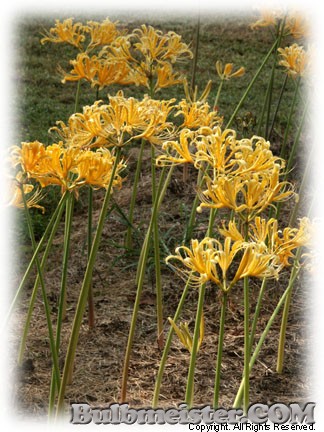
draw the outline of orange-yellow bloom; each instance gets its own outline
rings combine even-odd
[[[298,228],[287,227],[282,230],[278,230],[278,222],[276,219],[272,218],[268,220],[256,217],[253,222],[249,224],[249,229],[248,238],[250,241],[257,242],[264,245],[270,253],[276,256],[278,260],[278,263],[281,267],[290,265],[289,259],[295,257],[293,251],[299,247],[309,244],[310,240],[310,223],[308,218],[301,218]],[[231,221],[226,229],[225,225],[219,230],[221,234],[227,238],[230,237],[234,241],[244,241],[244,235],[238,228],[235,222]]]
[[[226,63],[223,69],[223,65],[221,61],[217,61],[216,64],[216,70],[221,80],[229,80],[229,79],[237,77],[241,77],[245,73],[245,69],[244,67],[240,67],[239,69],[234,72],[233,71],[233,63]]]
[[[33,172],[35,167],[39,162],[45,155],[45,146],[37,140],[33,142],[25,142],[21,143],[21,147],[15,146],[11,147],[11,160],[14,167],[20,164],[22,170],[28,174],[28,175]]]
[[[34,185],[25,183],[23,185],[22,182],[23,173],[19,172],[14,179],[10,180],[9,192],[10,196],[9,202],[7,202],[7,205],[22,209],[26,208],[25,207],[22,194],[22,187],[25,196],[27,208],[36,208],[40,209],[44,214],[45,208],[37,204],[42,200],[43,196],[40,190],[34,190]]]
[[[233,242],[230,237],[226,237],[223,242],[207,237],[200,242],[197,240],[191,240],[191,247],[181,246],[176,249],[176,255],[168,256],[166,261],[174,260],[180,262],[180,267],[172,265],[174,269],[187,279],[190,279],[190,284],[195,287],[199,286],[208,281],[215,283],[219,288],[226,292],[240,279],[248,276],[257,277],[277,277],[279,268],[276,262],[276,256],[269,252],[262,243],[238,241]],[[240,257],[238,261],[235,257]],[[230,274],[235,274],[231,278]]]
[[[179,326],[177,326],[175,322],[169,317],[168,319],[171,325],[178,337],[183,346],[191,353],[192,351],[193,340],[189,330],[188,324],[187,322],[183,323],[181,322]],[[204,315],[202,314],[199,328],[200,332],[198,343],[198,351],[203,341],[204,335],[204,330],[205,326],[204,321]]]
[[[298,76],[304,76],[306,72],[309,65],[309,56],[302,46],[299,46],[298,44],[294,44],[284,48],[278,48],[281,58],[278,65],[285,67],[287,74],[295,78]]]
[[[55,26],[48,31],[46,31],[44,36],[41,40],[42,45],[46,42],[59,43],[67,43],[72,45],[78,48],[82,48],[82,43],[84,42],[85,38],[84,34],[85,28],[80,22],[73,24],[73,18],[65,19],[62,23],[58,20],[55,20]]]
[[[92,21],[88,21],[85,27],[85,31],[89,34],[91,39],[87,50],[91,49],[94,47],[101,45],[108,45],[112,43],[120,34],[117,28],[118,22],[112,22],[107,18],[101,22]]]

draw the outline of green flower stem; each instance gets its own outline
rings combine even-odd
[[[198,57],[199,47],[200,26],[200,13],[198,13],[197,23],[195,39],[195,46],[192,68],[191,87],[191,88],[194,93],[195,88],[196,74]]]
[[[13,299],[8,312],[5,318],[3,326],[6,325],[19,298],[25,283],[28,278],[33,267],[35,263],[36,258],[40,251],[43,246],[46,239],[51,230],[52,230],[50,238],[54,239],[53,238],[60,222],[65,205],[65,201],[67,197],[66,192],[62,197],[55,210],[46,228],[44,233],[35,250],[22,279],[15,295]],[[52,243],[49,239],[44,256],[48,254]],[[43,259],[41,266],[43,270]],[[35,294],[32,294],[36,296],[37,288]]]
[[[157,319],[157,340],[159,349],[163,349],[164,342],[163,331],[163,308],[162,285],[161,276],[160,253],[159,235],[158,226],[158,215],[157,213],[153,222],[153,232],[154,254],[155,273],[156,279],[156,297]]]
[[[300,136],[303,128],[306,115],[308,108],[308,102],[307,102],[304,108],[303,114],[302,117],[301,122],[297,131],[292,148],[290,152],[289,158],[287,164],[285,176],[284,175],[283,181],[286,181],[291,168],[299,142]],[[282,207],[282,202],[278,202],[276,208],[276,213],[275,218],[279,219],[281,207]],[[310,156],[308,160],[308,165],[310,160]],[[305,178],[304,176],[303,179]]]
[[[156,297],[157,319],[157,339],[159,348],[162,349],[164,341],[163,340],[163,311],[162,288],[161,276],[160,255],[159,228],[158,225],[158,214],[157,212],[153,220],[153,230],[154,260],[155,269],[156,291]],[[152,184],[152,202],[155,203],[157,199],[156,182],[156,169],[155,152],[155,148],[152,144],[151,149],[151,162]]]
[[[299,268],[295,266],[292,271],[290,278],[289,284],[278,303],[265,328],[255,349],[250,361],[249,366],[249,372],[251,372],[252,368],[256,361],[260,352],[262,346],[276,317],[278,314],[283,304],[292,288],[295,281],[299,273]],[[241,407],[242,403],[244,384],[244,378],[243,378],[240,385],[237,395],[233,404],[233,408],[237,408]]]
[[[76,92],[75,101],[74,111],[76,114],[78,107],[80,94],[81,82],[82,81],[78,80]]]
[[[145,141],[146,140],[142,139],[140,149],[139,155],[138,156],[136,170],[133,185],[133,190],[130,205],[129,213],[128,217],[129,225],[127,231],[125,244],[126,248],[130,249],[132,246],[132,228],[134,211],[136,200],[138,185],[141,170],[143,154],[145,146]]]
[[[79,333],[86,304],[97,254],[105,221],[112,190],[113,183],[120,157],[121,149],[119,146],[116,151],[115,162],[112,171],[111,177],[105,196],[98,223],[96,232],[93,241],[91,251],[86,270],[82,286],[80,293],[73,324],[65,361],[62,379],[58,398],[57,411],[57,415],[62,411],[65,393],[68,382],[72,375],[74,361],[78,340]]]
[[[153,409],[156,409],[158,404],[163,375],[165,368],[167,357],[169,353],[174,332],[172,325],[170,327],[164,348],[157,375],[154,392],[152,405]],[[174,315],[173,320],[176,324],[181,312],[190,287],[190,277],[189,277],[186,284]]]
[[[213,107],[214,110],[218,109],[217,108],[220,96],[224,81],[224,79],[221,79],[218,89],[215,99]]]
[[[259,293],[257,303],[253,319],[251,327],[250,341],[249,346],[250,354],[252,351],[255,335],[257,323],[260,313],[263,297],[266,287],[267,283],[267,279],[265,278],[264,277]]]
[[[288,79],[288,74],[285,74],[284,82],[283,83],[278,100],[275,111],[273,117],[271,125],[268,136],[268,138],[269,140],[271,136],[274,128],[274,126],[277,116],[282,99],[286,86]]]
[[[246,414],[249,406],[249,376],[250,372],[249,368],[250,356],[250,345],[249,322],[249,311],[250,307],[249,302],[249,278],[247,275],[244,279],[244,285],[243,289],[244,293],[244,369],[243,373],[244,381],[244,385],[243,408],[244,414]],[[248,241],[249,219],[247,214],[245,225],[245,241]]]
[[[60,379],[58,358],[54,338],[49,305],[42,271],[41,266],[39,262],[38,256],[36,256],[35,260],[38,274],[40,281],[43,300],[47,324],[48,328],[48,332],[50,347],[57,386],[59,387]],[[33,230],[31,218],[29,212],[25,195],[23,188],[23,185],[21,185],[21,190],[24,206],[27,223],[33,251],[37,250],[36,249],[36,243]]]
[[[217,357],[215,377],[214,391],[214,395],[213,406],[216,410],[219,406],[220,381],[221,375],[221,369],[223,349],[224,336],[225,322],[226,315],[227,299],[227,292],[223,291],[221,302],[221,309],[220,324],[218,342],[218,346]],[[226,281],[223,282],[226,284]]]
[[[67,276],[68,264],[68,260],[70,245],[70,240],[72,221],[73,208],[74,202],[74,198],[73,194],[69,193],[66,205],[65,226],[64,234],[63,257],[63,262],[61,280],[61,285],[60,298],[59,303],[62,304],[62,314],[60,317],[60,308],[59,306],[58,320],[58,324],[59,328],[61,325],[61,321],[65,319],[66,313],[67,294],[66,292]]]
[[[296,152],[299,142],[301,133],[303,128],[306,115],[308,110],[309,102],[308,100],[305,105],[300,124],[291,150],[287,164],[286,174],[284,180],[285,178],[285,181],[292,166],[292,165]]]
[[[303,196],[304,190],[307,183],[308,177],[312,166],[313,156],[314,147],[312,147],[309,154],[308,159],[305,170],[303,176],[302,181],[301,181],[298,193],[299,194],[299,198],[295,205],[290,217],[289,222],[289,226],[294,226],[297,216],[301,200],[300,199],[301,196]],[[310,210],[308,207],[308,214],[310,214]]]
[[[302,77],[298,77],[296,83],[295,90],[292,103],[290,109],[286,127],[282,146],[281,150],[280,155],[281,158],[285,158],[286,154],[286,148],[288,139],[288,135],[290,131],[290,128],[294,111],[297,99],[299,86],[300,86],[301,78]]]
[[[184,237],[184,243],[185,243],[191,239],[195,223],[199,198],[198,194],[196,193],[192,207],[188,225],[187,225]],[[197,189],[200,189],[202,185],[203,181],[203,170],[199,169],[198,173],[197,184]]]
[[[150,240],[152,233],[155,219],[156,219],[159,209],[164,197],[165,193],[173,172],[174,166],[171,166],[169,172],[165,181],[164,182],[165,173],[165,169],[162,170],[157,191],[157,198],[154,202],[151,219],[141,253],[138,266],[136,279],[137,289],[129,333],[125,356],[122,379],[121,392],[121,403],[126,401],[127,386],[129,366],[130,359],[134,337],[141,296],[142,292],[149,249]]]
[[[92,223],[93,203],[93,190],[91,186],[89,186],[88,191],[88,214],[87,237],[87,257],[89,261],[91,252],[92,242],[92,227],[93,221]],[[95,317],[94,304],[93,291],[92,282],[89,287],[88,302],[88,324],[90,329],[94,328],[95,324]]]
[[[38,274],[37,275],[29,302],[29,305],[27,313],[26,320],[20,343],[19,351],[18,356],[18,364],[22,363],[24,353],[29,329],[36,299],[40,282],[40,278]],[[62,215],[66,203],[67,193],[65,193],[62,198],[57,209],[57,212],[55,212],[56,216],[47,244],[40,264],[42,272],[44,272],[45,265],[52,245],[53,240],[58,228]],[[48,226],[41,241],[46,238],[45,234],[48,228]],[[40,242],[36,250],[36,252],[39,247],[41,242]],[[51,224],[53,217],[52,218],[49,224]],[[36,256],[34,252],[35,258]],[[35,262],[35,260],[32,261]]]
[[[285,348],[286,332],[287,328],[289,311],[290,307],[292,293],[293,289],[293,285],[291,283],[291,288],[288,293],[285,301],[283,313],[280,330],[279,342],[278,346],[277,367],[277,371],[280,375],[282,373],[284,360],[284,352]],[[301,247],[296,254],[295,262],[299,261],[301,254]],[[292,271],[291,276],[296,270],[296,265]]]
[[[274,54],[273,64],[271,74],[270,83],[270,89],[267,102],[268,102],[267,107],[267,114],[265,126],[265,138],[269,140],[269,133],[268,135],[269,128],[270,116],[272,100],[273,86],[274,81],[275,71],[278,61],[278,47],[280,47],[281,42],[283,35],[285,24],[286,19],[284,18],[282,22],[280,20],[277,26],[277,45]],[[281,30],[280,32],[280,28],[281,26]]]
[[[189,409],[193,406],[194,388],[194,374],[195,370],[199,339],[200,335],[200,326],[203,310],[204,299],[205,293],[206,284],[202,284],[199,289],[199,295],[196,316],[191,355],[190,358],[190,362],[188,374],[185,401]]]
[[[213,235],[213,228],[218,209],[216,208],[211,208],[210,210],[210,214],[208,227],[207,234],[208,237],[212,237]]]
[[[250,82],[248,86],[240,100],[233,113],[230,119],[225,128],[225,129],[229,128],[236,116],[238,112],[245,100],[256,80],[260,74],[263,68],[267,62],[273,51],[276,47],[277,45],[278,39],[277,39],[268,52],[259,68]]]
[[[243,372],[244,380],[244,397],[243,410],[246,415],[248,409],[249,403],[249,372],[250,374],[249,368],[250,352],[249,345],[250,347],[249,326],[249,278],[245,276],[244,281],[244,374]]]
[[[63,261],[61,282],[61,286],[59,304],[57,321],[56,334],[56,348],[57,356],[59,356],[60,350],[60,344],[62,323],[66,309],[66,293],[67,277],[68,263],[70,248],[70,243],[72,223],[73,212],[74,202],[74,197],[73,193],[68,193],[68,198],[66,204],[65,226],[64,235],[64,244]],[[52,371],[52,375],[50,392],[49,411],[49,415],[51,415],[53,411],[54,405],[55,400],[56,388],[58,388],[55,377],[54,368]]]

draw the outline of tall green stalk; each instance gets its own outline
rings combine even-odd
[[[130,205],[128,217],[129,224],[127,230],[126,238],[125,243],[126,248],[130,249],[132,246],[132,230],[134,211],[136,200],[138,185],[141,170],[143,154],[145,146],[145,141],[146,140],[142,139],[139,153],[137,161],[136,170],[133,185],[133,191],[132,193]]]
[[[117,147],[114,166],[112,170],[111,177],[105,196],[93,242],[91,251],[86,270],[77,306],[68,347],[66,355],[62,379],[58,398],[57,411],[57,416],[62,410],[64,402],[64,398],[67,384],[71,377],[73,369],[74,361],[78,340],[80,329],[85,308],[88,297],[94,267],[103,229],[112,191],[112,187],[120,157],[121,148]]]
[[[244,381],[244,387],[243,410],[246,415],[249,405],[249,378],[250,370],[249,372],[250,350],[250,345],[249,322],[249,311],[250,307],[249,302],[249,278],[247,275],[244,279],[244,285],[243,289],[244,293],[244,369],[243,373]],[[248,241],[249,219],[247,214],[245,225],[245,241]]]
[[[26,342],[30,326],[33,311],[38,292],[40,281],[39,273],[37,275],[34,285],[32,293],[30,297],[28,309],[25,323],[24,328],[21,339],[20,344],[18,356],[18,364],[22,363],[24,353],[26,345]],[[60,202],[60,206],[56,214],[56,219],[54,223],[45,249],[43,254],[42,259],[40,264],[41,270],[44,274],[44,271],[48,256],[52,246],[53,240],[58,228],[62,215],[64,209],[67,196],[67,193],[65,193]]]
[[[283,304],[292,288],[295,281],[299,273],[299,267],[295,266],[291,274],[288,286],[282,296],[277,305],[266,326],[252,355],[249,364],[249,371],[250,373],[257,359],[264,342],[269,332],[271,327]],[[241,407],[242,403],[243,396],[243,392],[245,385],[244,378],[243,378],[240,385],[239,389],[233,404],[233,408],[237,408]]]
[[[51,230],[50,238],[48,241],[43,257],[41,265],[43,271],[43,265],[44,257],[48,255],[51,247],[53,238],[57,230],[59,222],[60,222],[65,205],[65,201],[67,197],[66,192],[61,198],[46,228],[44,233],[35,250],[26,270],[17,290],[4,321],[3,327],[5,327],[20,296],[22,290],[35,263],[36,258],[44,244],[47,237]],[[32,295],[36,297],[37,289],[34,288]]]
[[[301,77],[298,77],[296,83],[295,90],[292,102],[290,108],[289,114],[285,131],[283,143],[281,149],[280,156],[281,158],[285,158],[286,154],[286,148],[291,125],[292,119],[296,104],[298,93],[299,88],[301,80]]]
[[[59,358],[60,349],[60,345],[62,322],[64,318],[66,307],[66,288],[67,284],[68,264],[70,249],[70,243],[72,223],[73,216],[74,198],[73,193],[68,192],[68,197],[66,205],[65,225],[64,236],[64,242],[63,261],[61,282],[61,286],[59,302],[57,321],[56,334],[56,349],[57,355]],[[49,415],[51,415],[53,411],[56,391],[57,385],[55,377],[54,368],[52,371],[52,375],[50,392],[49,411]]]
[[[48,330],[48,334],[53,365],[55,373],[55,378],[59,388],[60,379],[58,359],[54,338],[51,318],[49,305],[43,277],[43,274],[39,260],[37,255],[35,259],[38,274],[40,281],[43,300]],[[28,229],[34,253],[36,249],[36,243],[33,230],[31,218],[29,212],[25,195],[23,185],[21,185],[21,190],[22,196]]]
[[[305,119],[308,107],[308,101],[305,106],[304,109],[299,127],[296,134],[292,148],[290,152],[289,158],[287,163],[286,172],[284,176],[283,181],[286,181],[292,165],[296,152],[299,142],[301,133],[303,129]],[[282,205],[282,202],[278,202],[276,208],[276,213],[275,218],[279,219]],[[310,159],[310,155],[309,157],[307,166],[308,164],[309,166]],[[271,212],[272,214],[272,210],[271,208]],[[312,153],[312,148],[311,151]]]
[[[260,313],[262,301],[267,284],[267,280],[265,277],[262,282],[258,297],[257,304],[255,310],[251,327],[250,339],[249,348],[250,352],[252,352],[257,324]]]
[[[225,324],[226,313],[227,303],[227,296],[226,287],[225,285],[225,289],[222,293],[221,304],[221,309],[220,324],[218,342],[217,358],[215,376],[214,392],[214,396],[213,405],[214,409],[217,409],[219,405],[220,382],[221,374],[222,357],[223,351],[224,336]],[[226,285],[226,280],[223,284]]]
[[[263,68],[267,62],[273,51],[276,48],[278,40],[276,40],[265,57],[259,68],[250,82],[247,88],[241,98],[232,115],[225,128],[225,129],[229,128],[232,123],[234,120],[238,112],[245,100],[256,80],[260,74]]]
[[[218,89],[215,99],[213,107],[214,110],[218,109],[217,108],[220,96],[224,81],[224,79],[221,79]]]
[[[92,224],[93,202],[93,190],[91,186],[89,186],[88,191],[88,213],[87,236],[87,255],[88,261],[91,253],[92,241]],[[93,291],[92,282],[89,287],[88,302],[88,324],[90,329],[94,328],[95,324],[95,317],[94,304]]]
[[[283,83],[278,100],[275,111],[273,117],[269,132],[269,133],[267,137],[269,140],[272,134],[277,116],[282,99],[286,86],[288,79],[288,74],[285,74],[284,82]]]
[[[192,91],[194,91],[195,87],[196,77],[197,63],[198,59],[199,45],[200,25],[200,14],[198,14],[196,31],[195,38],[195,45],[193,61],[192,66],[191,86]]]
[[[137,288],[131,323],[125,355],[122,379],[121,392],[121,403],[126,401],[127,386],[129,366],[130,359],[133,343],[137,318],[139,310],[140,300],[142,292],[149,249],[149,241],[152,234],[154,223],[154,219],[156,219],[160,206],[162,202],[168,185],[171,178],[174,167],[172,165],[165,181],[164,180],[164,175],[165,171],[163,168],[160,178],[155,201],[153,207],[151,219],[141,253],[139,261],[136,279]]]
[[[172,339],[174,332],[173,326],[170,326],[168,334],[161,359],[156,379],[154,392],[152,406],[153,410],[157,408],[160,392],[161,385],[162,383],[162,379],[165,368],[167,358],[171,345]],[[173,320],[176,325],[179,318],[181,312],[190,287],[190,277],[189,277],[186,284],[180,300],[177,307]]]
[[[190,358],[190,362],[188,374],[185,401],[189,409],[193,406],[194,388],[194,377],[198,347],[199,340],[200,334],[200,325],[203,312],[203,308],[206,284],[202,284],[199,288],[199,295],[197,307],[195,325],[192,344],[192,349]]]

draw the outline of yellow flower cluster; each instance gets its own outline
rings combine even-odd
[[[231,63],[227,63],[223,69],[223,65],[221,61],[217,61],[216,64],[216,70],[221,80],[228,80],[232,78],[239,77],[241,77],[245,72],[245,68],[241,67],[234,72],[233,71],[233,64]]]
[[[173,319],[169,317],[168,319],[170,323],[178,337],[183,346],[191,353],[193,344],[193,339],[190,333],[188,324],[187,322],[183,323],[181,322],[179,326],[177,326]],[[200,331],[198,343],[198,351],[204,339],[204,331],[205,327],[204,320],[204,316],[202,313],[199,330],[201,330]]]
[[[286,69],[287,74],[294,78],[300,76],[304,76],[307,71],[309,64],[309,54],[305,51],[303,47],[296,44],[291,45],[291,46],[283,48],[279,48],[278,51],[280,53],[281,59],[278,64],[282,66]]]
[[[49,42],[54,43],[66,43],[76,47],[84,52],[88,52],[95,47],[109,44],[124,32],[118,31],[117,26],[118,22],[113,23],[107,18],[101,22],[89,21],[84,26],[81,22],[73,23],[73,17],[60,22],[60,20],[55,20],[55,26],[48,31],[45,31],[41,43]],[[89,35],[90,41],[87,40],[87,35]]]
[[[164,165],[190,163],[196,168],[202,170],[204,174],[206,189],[199,192],[201,203],[196,211],[201,212],[203,207],[214,208],[229,208],[239,213],[243,213],[245,218],[250,220],[272,203],[285,200],[293,194],[291,186],[288,182],[279,181],[285,167],[284,160],[273,155],[270,149],[270,143],[261,137],[254,136],[250,139],[237,140],[235,131],[230,129],[223,130],[218,126],[213,128],[205,127],[200,128],[196,131],[185,129],[181,132],[178,141],[166,141],[161,148],[166,152],[157,158],[157,165]]]
[[[105,146],[103,147],[122,146],[128,144],[133,140],[144,138],[153,144],[157,144],[171,136],[174,129],[174,125],[166,120],[174,106],[174,99],[168,100],[154,100],[146,96],[140,101],[134,98],[125,98],[121,91],[115,96],[109,96],[109,104],[103,104],[99,100],[92,105],[84,107],[82,113],[76,113],[70,116],[67,124],[61,121],[57,122],[57,126],[52,128],[51,131],[55,131],[68,145],[84,148]]]
[[[303,245],[309,244],[311,236],[310,233],[310,222],[308,218],[302,218],[299,222],[299,228],[286,227],[283,231],[278,229],[278,222],[276,219],[272,218],[268,220],[256,217],[253,223],[249,224],[249,228],[248,239],[252,241],[264,244],[269,252],[277,256],[278,262],[282,266],[288,266],[291,264],[288,259],[294,259],[295,255],[292,251]],[[231,221],[226,229],[225,225],[219,230],[222,235],[230,238],[234,241],[244,241],[244,235],[238,228],[235,222]]]
[[[95,188],[107,188],[109,184],[115,159],[114,155],[107,149],[98,148],[95,152],[75,147],[65,147],[62,142],[50,145],[46,147],[37,141],[22,143],[21,147],[15,146],[11,148],[12,165],[17,167],[30,178],[38,181],[41,187],[45,187],[49,185],[59,185],[63,191],[75,191],[83,185],[89,185]],[[114,187],[120,188],[122,184],[122,178],[120,174],[127,165],[122,161],[118,164],[113,182]]]
[[[264,27],[275,27],[283,22],[285,23],[284,31],[284,35],[291,35],[295,39],[299,39],[308,37],[309,31],[309,24],[306,16],[299,12],[295,12],[285,13],[280,10],[263,10],[260,12],[261,18],[251,25],[251,29],[256,29]]]
[[[61,22],[56,19],[56,25],[47,32],[41,42],[67,43],[79,48],[80,52],[76,59],[69,61],[73,67],[69,74],[60,68],[63,78],[62,82],[85,80],[101,89],[112,84],[119,84],[124,85],[131,84],[147,86],[152,94],[163,88],[175,85],[183,82],[184,77],[173,71],[173,64],[184,58],[192,58],[192,53],[187,44],[183,42],[181,36],[171,31],[165,34],[151,26],[143,25],[129,34],[116,28],[118,23],[111,22],[108,18],[102,22],[88,21],[86,25],[78,22],[74,24],[71,18]],[[89,54],[98,46],[102,49],[96,54]]]
[[[209,281],[215,283],[219,288],[225,292],[229,291],[236,282],[241,279],[248,276],[263,278],[264,277],[278,277],[279,268],[276,256],[268,251],[264,244],[260,242],[247,242],[240,240],[234,241],[229,237],[226,236],[223,243],[213,238],[206,237],[201,241],[192,238],[190,247],[182,246],[176,249],[176,254],[167,257],[167,264],[171,260],[175,260],[181,263],[181,267],[172,265],[177,271],[187,279],[189,278],[192,286],[197,287]]]
[[[24,206],[23,193],[24,193],[26,201],[27,208],[39,208],[44,214],[45,210],[44,207],[38,204],[42,199],[43,197],[40,189],[35,190],[34,185],[24,182],[23,176],[23,172],[18,172],[15,178],[10,179],[9,187],[8,189],[9,199],[6,205],[11,206],[22,209],[26,206]]]

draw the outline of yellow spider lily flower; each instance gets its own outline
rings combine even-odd
[[[234,156],[238,166],[235,172],[241,175],[252,173],[260,173],[269,171],[271,172],[276,164],[280,167],[281,171],[285,166],[285,161],[278,157],[274,156],[270,149],[270,143],[263,138],[258,136],[254,136],[250,139],[242,139],[238,141]]]
[[[264,245],[269,253],[275,255],[278,259],[278,264],[283,267],[290,265],[289,259],[295,257],[293,250],[301,246],[307,245],[310,241],[310,223],[308,218],[304,218],[300,220],[299,228],[286,227],[283,231],[278,229],[278,221],[273,218],[267,220],[256,217],[253,222],[249,224],[249,231],[248,238],[252,241]],[[226,238],[230,237],[234,241],[244,241],[244,235],[238,230],[235,221],[229,222],[227,229],[224,225],[219,231]]]
[[[240,67],[239,69],[234,72],[233,71],[233,63],[226,63],[223,69],[223,65],[221,61],[217,61],[216,64],[216,70],[221,80],[229,80],[229,79],[243,76],[245,72],[245,68],[244,67]]]
[[[23,171],[27,173],[28,175],[34,171],[35,167],[41,159],[45,157],[45,146],[37,140],[33,142],[22,142],[21,147],[15,146],[11,147],[11,162],[14,167],[20,164]]]
[[[188,129],[184,129],[180,132],[179,141],[167,141],[162,145],[162,149],[166,152],[166,154],[158,156],[156,163],[159,166],[165,166],[175,164],[190,163],[194,164],[195,154],[195,148],[191,145],[193,145],[192,135],[194,134]]]
[[[149,64],[155,61],[159,62],[168,60],[172,63],[175,63],[181,57],[187,57],[192,58],[193,55],[187,44],[181,41],[182,37],[174,32],[169,32],[165,35],[159,30],[154,29],[154,27],[143,24],[140,28],[134,30],[133,34],[136,40],[133,47],[142,54]]]
[[[276,255],[267,250],[263,243],[239,241],[232,241],[231,237],[226,237],[223,243],[215,239],[209,238],[205,238],[200,242],[195,239],[191,240],[191,247],[181,246],[176,249],[176,255],[171,255],[167,257],[166,262],[173,260],[179,261],[182,265],[181,267],[172,265],[176,272],[186,279],[190,279],[191,286],[198,287],[208,281],[215,283],[219,288],[225,292],[229,291],[238,280],[247,276],[258,277],[278,277],[279,269]],[[229,276],[235,270],[235,275],[230,281]],[[242,255],[238,263],[235,258]]]
[[[85,28],[80,22],[73,24],[73,18],[65,19],[62,23],[59,20],[55,20],[55,26],[48,31],[46,31],[44,36],[41,40],[42,45],[46,42],[59,43],[67,43],[81,49],[85,38],[84,34]]]
[[[261,18],[254,23],[250,25],[251,29],[257,29],[261,27],[274,27],[277,25],[278,21],[283,19],[284,15],[282,11],[280,10],[265,10],[267,9],[260,11]]]
[[[84,79],[88,81],[93,86],[97,85],[99,89],[112,84],[131,84],[136,83],[136,77],[130,69],[128,63],[123,60],[118,60],[112,61],[100,58],[94,55],[90,58],[87,53],[80,53],[75,60],[71,60],[70,63],[74,67],[68,75],[61,68],[61,72],[64,76],[62,83],[69,81],[77,81]]]
[[[252,220],[256,215],[275,202],[284,201],[294,194],[290,184],[287,182],[280,182],[279,178],[279,174],[280,167],[275,164],[272,172],[260,173],[252,173],[249,177],[237,175],[235,176],[223,176],[214,180],[206,179],[207,189],[199,193],[199,197],[202,202],[196,211],[201,212],[203,207],[214,208],[228,208],[232,209],[238,213],[245,212],[245,218]]]
[[[91,39],[87,49],[88,51],[94,47],[101,45],[108,45],[112,43],[120,34],[120,33],[117,27],[118,22],[112,22],[107,18],[101,22],[92,21],[88,21],[85,27],[85,31],[89,34]]]
[[[278,279],[280,269],[277,264],[275,255],[268,252],[264,245],[259,243],[244,243],[244,253],[241,259],[239,266],[233,279],[230,286],[232,286],[240,279],[247,277],[270,278],[274,278]]]
[[[197,137],[196,141],[197,149],[195,167],[199,169],[202,168],[204,163],[206,163],[212,167],[214,177],[218,177],[220,175],[232,170],[233,166],[237,164],[234,157],[237,145],[236,134],[235,130],[228,129],[222,130],[218,125],[212,129],[208,130],[206,128],[202,135],[202,129],[197,130]]]
[[[184,346],[191,354],[192,350],[193,339],[189,331],[188,322],[182,323],[178,326],[176,324],[173,320],[173,319],[169,317],[168,320],[178,337],[183,346]],[[198,350],[199,350],[204,338],[204,331],[205,327],[204,320],[204,316],[202,313],[199,329],[200,331],[198,343]]]
[[[70,64],[74,67],[73,68],[70,73],[71,74],[66,74],[64,70],[60,68],[60,71],[64,76],[61,83],[65,83],[67,81],[78,81],[82,79],[92,82],[96,74],[96,70],[98,61],[96,56],[89,57],[86,53],[80,53],[75,60],[70,60]]]
[[[179,109],[175,115],[175,116],[181,116],[184,118],[183,122],[180,126],[180,128],[196,129],[202,127],[206,126],[211,128],[222,123],[222,118],[217,115],[217,111],[211,111],[208,103],[194,102],[190,103],[183,99],[178,105]]]
[[[80,153],[79,149],[75,147],[65,148],[62,141],[57,144],[53,144],[47,147],[46,150],[45,157],[41,159],[31,176],[36,179],[41,185],[43,187],[50,185],[61,185],[62,191],[74,189],[75,185],[75,180],[71,177],[71,173],[77,166],[78,157]]]
[[[200,242],[195,239],[191,239],[191,247],[182,246],[175,249],[176,255],[171,255],[166,258],[166,262],[179,273],[186,278],[190,277],[190,284],[195,287],[198,287],[209,280],[214,282],[216,285],[221,286],[221,282],[218,275],[214,258],[215,250],[212,243],[217,241],[209,238],[205,238]],[[185,269],[169,264],[170,259],[180,261],[181,264],[185,266]]]
[[[154,87],[155,92],[163,88],[166,88],[177,84],[181,84],[183,82],[183,78],[182,76],[178,74],[173,72],[171,64],[165,62],[161,65],[158,65],[155,69],[155,73],[157,80],[156,79],[155,89]]]
[[[10,199],[7,205],[22,209],[24,209],[24,204],[22,195],[22,191],[21,187],[23,187],[24,194],[26,199],[26,203],[28,208],[37,208],[41,210],[44,215],[45,211],[45,208],[37,203],[42,200],[43,196],[40,190],[34,191],[34,186],[31,184],[25,184],[27,183],[22,184],[23,172],[18,172],[15,179],[11,179],[9,189]]]
[[[55,131],[65,142],[67,146],[74,146],[82,148],[121,146],[128,144],[133,140],[144,138],[153,144],[159,144],[161,141],[169,139],[173,135],[174,127],[172,123],[167,121],[167,117],[174,107],[174,99],[163,101],[153,100],[146,96],[140,101],[134,98],[125,98],[122,92],[118,92],[116,96],[109,96],[109,104],[104,105],[101,100],[96,102],[91,106],[83,107],[83,113],[75,113],[69,119],[67,125],[63,122],[57,122],[57,126],[50,129],[51,131]]]
[[[83,107],[83,113],[76,113],[71,116],[70,117],[67,125],[61,121],[56,122],[56,126],[50,129],[51,132],[56,132],[59,136],[59,137],[65,141],[66,145],[80,147],[97,147],[102,146],[108,143],[107,139],[104,135],[104,124],[103,115],[106,109],[106,105],[101,105],[101,101],[97,101],[92,105]]]
[[[300,76],[304,76],[306,72],[309,65],[309,56],[302,46],[295,44],[291,45],[291,46],[283,48],[278,48],[278,52],[280,53],[281,59],[278,64],[285,67],[287,74],[294,78]]]
[[[102,188],[107,188],[110,182],[113,167],[115,162],[115,158],[108,149],[99,148],[94,152],[89,150],[82,152],[78,159],[76,168],[74,171],[79,175],[75,181],[76,185],[87,184],[91,186],[95,189]],[[117,166],[113,183],[113,187],[121,188],[123,180],[120,175],[121,171],[126,167],[125,161],[120,161]]]
[[[307,19],[304,14],[298,13],[289,14],[286,20],[285,27],[289,34],[295,39],[300,39],[305,38],[309,35],[310,31],[310,28],[309,23]]]
[[[198,88],[196,85],[194,91],[189,87],[188,82],[186,78],[184,78],[183,82],[185,95],[187,103],[189,104],[193,104],[195,102],[206,103],[212,86],[212,80],[209,80],[207,84],[200,97],[199,98],[197,94],[198,92]]]

